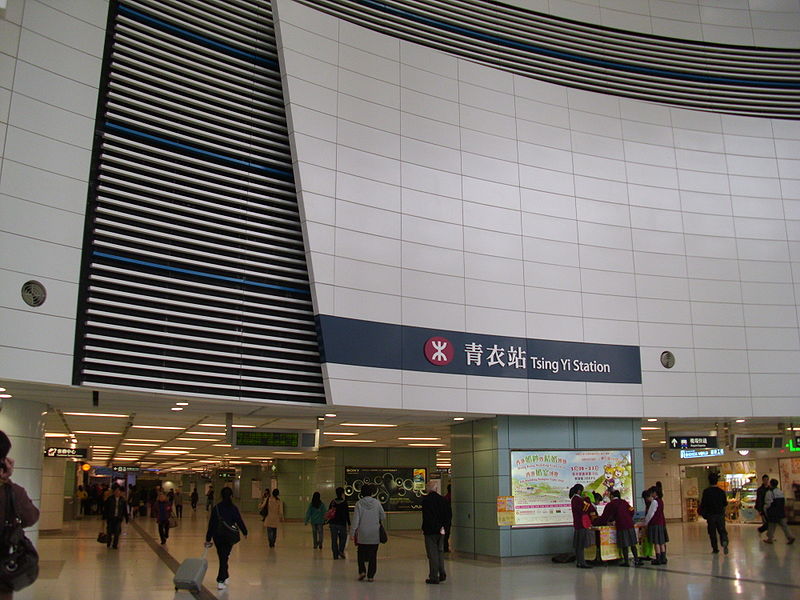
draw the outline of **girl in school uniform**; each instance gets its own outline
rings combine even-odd
[[[616,527],[617,543],[624,555],[622,566],[629,566],[629,548],[634,556],[634,566],[640,567],[643,563],[637,553],[637,537],[633,519],[634,508],[626,501],[622,499],[619,490],[613,490],[611,494],[612,500],[605,508],[602,515],[595,521],[595,525],[605,525],[613,521]]]
[[[648,538],[653,544],[656,557],[651,563],[653,565],[660,565],[667,564],[666,553],[666,541],[665,528],[666,522],[664,514],[664,502],[658,498],[657,488],[653,487],[649,490],[650,503],[648,507],[644,522],[647,527],[647,532]]]

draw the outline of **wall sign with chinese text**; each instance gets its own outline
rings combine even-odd
[[[640,352],[638,346],[630,346],[522,338],[412,327],[322,315],[318,315],[317,320],[322,362],[393,369],[495,377],[640,384],[642,380]]]

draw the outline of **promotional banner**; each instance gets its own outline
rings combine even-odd
[[[511,481],[516,525],[572,525],[572,518],[568,491],[576,483],[582,484],[586,493],[597,494],[597,513],[601,514],[604,507],[610,500],[610,490],[619,490],[622,498],[633,504],[634,496],[632,487],[631,452],[627,450],[586,450],[566,451],[525,450],[511,452]]]
[[[361,491],[365,484],[372,484],[378,489],[375,497],[382,505],[386,512],[409,511],[416,511],[421,510],[421,499],[425,492],[426,468],[400,467],[345,467],[345,497],[352,507],[362,496]]]

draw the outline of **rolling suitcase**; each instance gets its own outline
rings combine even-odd
[[[186,559],[181,563],[176,572],[173,579],[175,590],[181,589],[199,592],[203,586],[203,582],[208,566],[208,562],[206,558],[208,550],[209,549],[205,548],[200,558],[190,558]]]

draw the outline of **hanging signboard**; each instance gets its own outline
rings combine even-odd
[[[372,484],[376,489],[375,498],[380,501],[385,511],[390,512],[421,510],[421,500],[425,493],[425,486],[427,470],[423,468],[403,467],[345,467],[345,497],[352,507],[360,497],[364,484]]]

